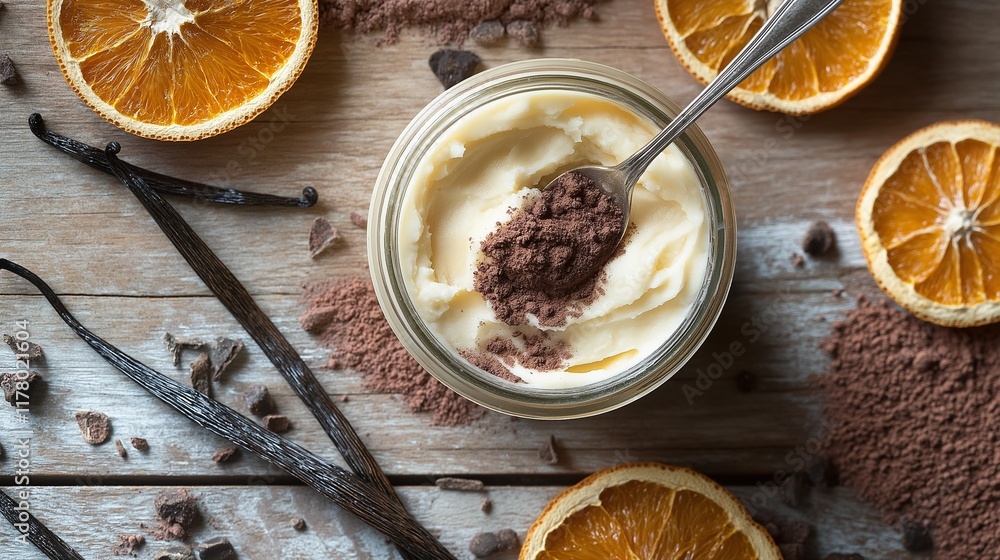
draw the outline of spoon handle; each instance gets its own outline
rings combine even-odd
[[[785,0],[744,48],[690,104],[683,110],[652,140],[632,156],[616,167],[625,174],[627,188],[631,190],[650,163],[688,127],[710,107],[766,62],[841,4],[843,0]]]

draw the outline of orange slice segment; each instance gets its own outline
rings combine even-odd
[[[796,114],[811,114],[828,109],[848,99],[869,84],[887,63],[898,36],[903,0],[846,0],[840,7],[754,73],[726,97],[750,108]],[[655,0],[657,17],[671,48],[683,66],[698,80],[707,83],[737,55],[780,4],[782,0]]]
[[[609,468],[594,474],[554,498],[529,530],[519,556],[520,560],[605,560],[611,558],[639,560],[656,560],[670,558],[697,558],[707,560],[780,560],[781,556],[770,536],[752,520],[736,498],[708,478],[688,469],[652,463],[636,463]]]
[[[1000,148],[1000,125],[981,121],[954,121],[936,124],[916,132],[889,149],[875,165],[860,196],[856,216],[862,247],[873,275],[883,290],[899,304],[925,320],[948,326],[972,326],[1000,321]]]
[[[317,37],[318,0],[48,0],[48,22],[50,41],[65,78],[82,100],[104,118],[126,131],[142,136],[166,140],[195,140],[224,132],[250,120],[264,110],[296,81],[311,53]]]

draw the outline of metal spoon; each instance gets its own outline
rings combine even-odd
[[[621,208],[624,218],[623,237],[628,225],[633,190],[640,177],[653,160],[711,106],[757,69],[840,5],[843,0],[785,0],[745,47],[715,79],[650,142],[630,157],[614,167],[596,166],[579,167],[562,174],[545,187],[550,188],[567,174],[576,173],[590,178]]]

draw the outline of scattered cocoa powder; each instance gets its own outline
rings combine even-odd
[[[322,217],[317,217],[313,222],[310,232],[308,241],[310,257],[315,258],[329,248],[341,244],[343,239],[339,232],[329,221]]]
[[[886,522],[895,523],[906,520],[932,529],[937,560],[952,560],[993,557],[1000,548],[1000,453],[1000,355],[996,346],[1000,336],[1000,325],[963,329],[944,328],[921,321],[881,298],[874,302],[860,296],[857,308],[833,325],[833,333],[824,345],[832,360],[827,373],[814,379],[823,392],[825,413],[831,427],[825,450],[838,470],[841,481],[884,512]]]
[[[118,541],[112,547],[112,554],[116,556],[136,556],[135,551],[141,548],[145,542],[145,537],[141,534],[122,534],[118,536]]]
[[[307,308],[306,315],[315,310],[325,308],[331,310],[328,324],[319,331],[323,345],[331,351],[329,366],[337,365],[354,369],[363,376],[365,388],[374,392],[401,395],[412,412],[433,412],[432,424],[441,425],[456,425],[467,424],[483,414],[484,410],[450,390],[431,376],[410,356],[391,330],[381,311],[370,280],[366,278],[349,278],[307,287],[304,298]]]
[[[802,268],[805,264],[805,260],[802,255],[796,252],[793,252],[790,258],[790,261],[793,267],[798,268]]]
[[[154,503],[156,514],[158,518],[158,526],[153,532],[154,537],[160,540],[183,540],[187,538],[191,530],[200,518],[200,512],[197,503],[197,498],[184,488],[176,491],[164,491],[158,494]]]
[[[596,19],[595,6],[602,0],[423,0],[416,2],[409,0],[384,0],[376,2],[360,2],[356,0],[320,0],[320,21],[322,26],[363,34],[383,32],[382,42],[394,43],[404,28],[419,28],[432,35],[442,44],[453,42],[461,44],[473,28],[486,21],[497,20],[504,26],[516,20],[529,22],[538,27],[548,27],[552,25],[565,25],[574,18]]]
[[[84,441],[92,445],[98,445],[104,443],[108,439],[111,432],[111,424],[109,419],[104,413],[93,411],[79,411],[74,415],[79,426]]]
[[[604,265],[617,254],[624,227],[624,215],[613,199],[598,188],[593,180],[579,173],[571,172],[561,176],[522,209],[514,212],[510,220],[502,224],[482,242],[481,249],[484,256],[474,272],[474,288],[485,297],[499,320],[514,326],[527,324],[529,315],[535,316],[541,326],[554,327],[565,325],[568,318],[578,316],[586,306],[603,293]]]

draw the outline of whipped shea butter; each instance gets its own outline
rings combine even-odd
[[[602,227],[584,221],[601,202],[579,189],[561,193],[558,201],[541,200],[541,189],[562,172],[586,164],[615,165],[651,140],[658,127],[618,102],[584,92],[551,89],[517,92],[473,109],[446,128],[414,166],[398,209],[398,258],[403,284],[418,314],[438,339],[480,369],[507,380],[543,388],[580,387],[610,378],[647,358],[677,331],[702,296],[710,255],[709,226],[703,189],[694,167],[676,146],[671,146],[651,164],[635,189],[630,221],[623,242],[594,275],[568,286],[515,282],[495,269],[501,239],[539,255],[522,257],[522,261],[555,267],[602,240]],[[573,237],[562,245],[551,235],[535,246],[526,237],[536,236],[519,221],[550,219],[554,212],[563,220],[581,220],[568,225]],[[510,226],[503,233],[498,223]]]

